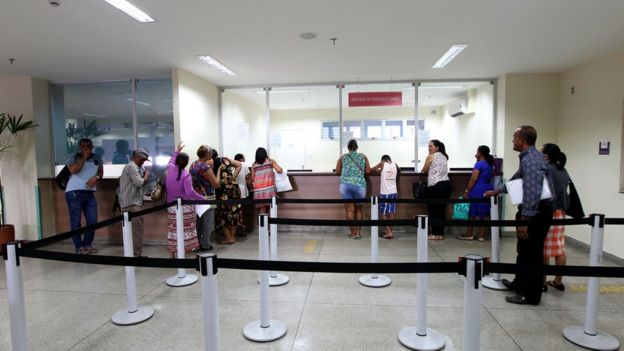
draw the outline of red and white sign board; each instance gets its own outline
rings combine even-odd
[[[378,106],[402,106],[402,92],[349,92],[348,97],[349,101],[348,106],[351,107]]]

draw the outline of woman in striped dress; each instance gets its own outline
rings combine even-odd
[[[275,160],[269,158],[265,148],[260,147],[256,151],[255,158],[255,162],[252,166],[251,175],[253,186],[253,196],[254,200],[261,199],[270,199],[276,195],[275,179],[274,170],[278,173],[282,173],[283,170]],[[269,211],[270,204],[264,203],[256,204],[260,214],[268,213]]]

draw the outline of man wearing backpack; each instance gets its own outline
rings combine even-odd
[[[120,186],[119,193],[119,202],[122,212],[136,212],[143,210],[143,188],[147,181],[149,174],[143,167],[144,162],[149,158],[148,152],[145,149],[139,148],[133,151],[131,161],[127,163],[122,172],[119,182]],[[132,224],[133,242],[134,256],[141,256],[143,239],[144,225],[143,216],[132,218]]]

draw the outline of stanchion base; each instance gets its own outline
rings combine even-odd
[[[170,277],[166,279],[166,283],[168,286],[177,287],[182,287],[194,284],[198,281],[198,276],[193,274],[187,274],[183,277],[180,277],[176,275]]]
[[[287,284],[290,280],[288,275],[283,274],[279,273],[275,273],[275,276],[269,276],[269,286],[279,286]],[[260,283],[260,278],[258,278],[258,283]]]
[[[376,275],[368,274],[370,275],[365,275],[361,276],[358,280],[360,284],[369,287],[379,288],[389,286],[392,282],[390,278],[384,275]]]
[[[590,335],[584,332],[584,326],[568,326],[563,329],[563,334],[564,338],[573,343],[582,347],[593,350],[603,350],[607,351],[614,350],[618,350],[620,346],[620,341],[615,337],[604,332],[598,331],[596,335]]]
[[[260,326],[260,320],[255,321],[250,323],[243,328],[243,333],[244,337],[252,341],[261,342],[267,342],[276,340],[282,337],[286,334],[287,330],[285,325],[280,321],[271,319],[269,327],[264,328]]]
[[[510,290],[505,286],[503,285],[501,279],[497,280],[490,276],[486,276],[482,278],[482,285],[487,288],[495,290]]]
[[[123,326],[128,325],[132,325],[140,323],[145,321],[151,318],[154,314],[153,308],[146,306],[139,306],[137,311],[131,313],[127,309],[123,309],[116,312],[112,317],[112,322],[117,325],[121,325]]]
[[[427,335],[421,336],[417,334],[417,327],[409,327],[401,330],[398,337],[399,342],[404,346],[412,350],[435,351],[444,348],[445,344],[445,339],[443,335],[432,329],[428,328],[426,329]]]

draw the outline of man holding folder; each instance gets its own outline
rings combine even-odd
[[[542,153],[535,148],[537,133],[533,126],[522,126],[514,131],[513,138],[513,149],[520,153],[519,170],[512,176],[511,180],[522,179],[522,201],[518,208],[516,216],[517,220],[529,221],[528,226],[517,226],[517,256],[516,263],[521,264],[543,264],[543,251],[544,241],[550,227],[550,223],[553,215],[554,203],[552,198],[541,199],[545,176],[547,178],[550,189],[552,189],[548,175],[548,166]],[[513,281],[502,280],[503,284],[510,289],[515,291],[516,295],[506,297],[506,301],[511,303],[536,305],[540,303],[543,283],[543,273],[517,273]],[[484,196],[495,196],[508,190],[504,186],[498,189],[486,192]]]

